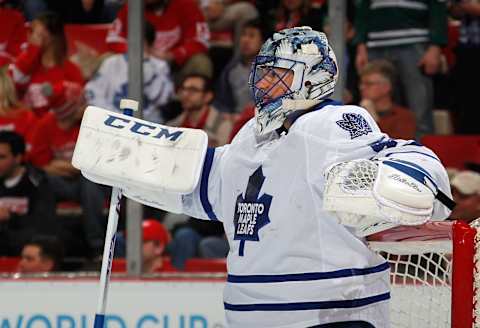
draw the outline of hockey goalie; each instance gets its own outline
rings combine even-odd
[[[414,141],[394,140],[383,134],[365,109],[356,106],[344,105],[329,99],[333,92],[339,69],[333,52],[324,34],[304,26],[280,31],[266,41],[253,64],[249,81],[256,107],[255,117],[245,125],[230,144],[219,148],[207,148],[207,134],[197,130],[172,128],[92,107],[86,111],[73,161],[85,176],[96,182],[120,188],[125,196],[151,206],[205,220],[222,221],[229,242],[228,275],[224,295],[224,306],[229,327],[334,327],[389,327],[389,265],[367,247],[363,237],[371,233],[397,225],[415,225],[448,217],[452,204],[447,174],[439,159],[433,152]]]

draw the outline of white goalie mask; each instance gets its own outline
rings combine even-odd
[[[338,77],[338,69],[335,56],[324,33],[315,31],[308,27],[296,27],[282,30],[276,33],[264,43],[259,53],[253,62],[249,80],[249,84],[253,94],[255,105],[255,115],[258,134],[262,135],[281,127],[288,114],[296,110],[310,108],[332,94]]]

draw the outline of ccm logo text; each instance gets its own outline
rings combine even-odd
[[[123,129],[127,128],[134,133],[159,139],[164,138],[171,141],[176,141],[183,133],[183,131],[172,131],[166,128],[161,127],[140,122],[121,117],[114,116],[109,114],[107,118],[103,123],[108,126],[119,129]]]

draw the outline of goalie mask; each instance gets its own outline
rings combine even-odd
[[[255,105],[255,114],[258,134],[265,134],[281,127],[288,114],[296,110],[310,108],[332,94],[337,80],[338,70],[335,56],[324,33],[315,31],[308,27],[295,27],[277,32],[264,43],[259,53],[253,62],[249,80],[249,84],[253,94]]]

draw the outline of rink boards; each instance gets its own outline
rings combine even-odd
[[[114,280],[109,288],[107,328],[219,328],[226,327],[225,322],[222,298],[224,279],[201,280],[197,279],[128,280]],[[1,279],[0,284],[0,328],[92,328],[93,318],[97,305],[98,283],[96,279],[80,279],[50,278],[46,280],[37,279],[19,280]]]

